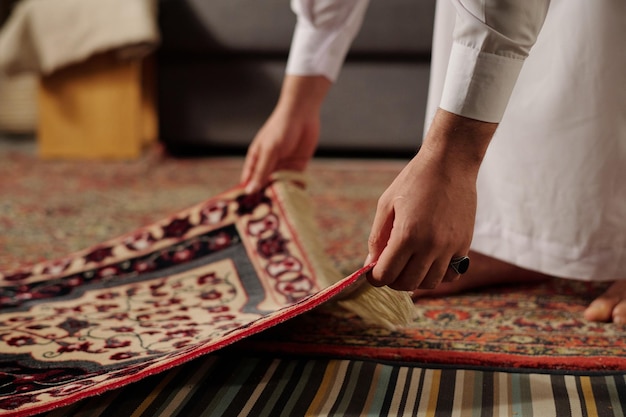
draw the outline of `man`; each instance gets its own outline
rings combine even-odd
[[[550,276],[574,279],[615,281],[604,295],[593,302],[584,314],[590,320],[626,323],[626,97],[626,52],[619,42],[626,38],[626,4],[619,0],[591,3],[584,0],[499,0],[441,0],[438,6],[434,43],[428,121],[432,120],[419,151],[381,196],[370,235],[367,262],[377,261],[368,279],[373,285],[411,291],[437,288],[431,293],[440,294],[501,282],[538,280]],[[241,176],[251,192],[259,188],[273,171],[281,169],[303,170],[316,149],[319,131],[319,109],[339,70],[350,44],[360,26],[367,4],[367,0],[292,0],[298,19],[283,87],[276,107],[251,144]],[[472,266],[462,280],[449,263],[469,254]]]

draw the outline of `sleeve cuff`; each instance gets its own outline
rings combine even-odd
[[[440,107],[445,110],[458,115],[486,122],[500,123],[523,64],[523,59],[511,58],[484,52],[457,43],[453,43],[451,52]]]
[[[344,60],[350,45],[351,39],[345,36],[339,36],[338,32],[334,31],[323,31],[312,28],[305,25],[296,25],[290,51],[286,69],[286,73],[292,75],[323,75],[334,83],[338,77]]]

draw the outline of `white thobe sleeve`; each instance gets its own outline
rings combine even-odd
[[[297,20],[285,73],[292,75],[323,75],[333,82],[337,79],[343,62],[353,40],[360,28],[369,2],[368,0],[291,0],[291,6],[297,17]]]
[[[453,44],[449,61],[440,107],[453,113],[478,120],[497,123],[501,119],[525,59],[536,40],[545,19],[550,0],[452,0],[457,14],[453,38]]]

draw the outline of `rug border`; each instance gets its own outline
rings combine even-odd
[[[242,331],[233,333],[222,340],[218,343],[209,345],[179,357],[172,361],[154,367],[145,372],[138,373],[109,382],[104,382],[94,389],[86,388],[74,394],[69,395],[54,403],[53,407],[43,405],[22,410],[10,411],[6,414],[0,409],[0,414],[9,417],[23,417],[54,410],[61,407],[69,405],[85,398],[96,396],[120,387],[114,386],[122,382],[124,386],[163,372],[200,357],[217,351],[249,336],[256,334],[308,311],[328,301],[350,286],[356,283],[359,279],[369,268],[364,267],[338,282],[314,294],[295,304],[261,318],[256,321],[253,326],[247,327]]]
[[[405,348],[367,348],[355,346],[344,346],[332,345],[332,352],[327,347],[321,346],[307,345],[303,343],[281,342],[285,350],[277,351],[272,351],[269,342],[246,340],[241,347],[233,347],[233,349],[252,350],[265,354],[271,354],[290,355],[295,357],[309,355],[331,358],[346,358],[357,360],[383,361],[388,363],[407,364],[423,367],[453,367],[470,368],[476,370],[485,370],[520,371],[547,374],[574,374],[589,375],[626,374],[626,357],[606,356],[590,358],[583,356],[554,357],[540,356],[541,364],[552,366],[552,368],[540,368],[537,357],[502,353],[454,352],[444,350]],[[508,366],[498,366],[497,363],[508,362]],[[445,362],[441,360],[442,353],[446,358]]]

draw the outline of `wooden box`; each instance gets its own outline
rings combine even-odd
[[[59,70],[41,78],[38,97],[39,117],[37,138],[39,155],[43,158],[86,159],[131,159],[139,157],[146,146],[156,141],[158,135],[153,64],[153,59],[119,60],[112,52],[95,56],[86,61]]]

